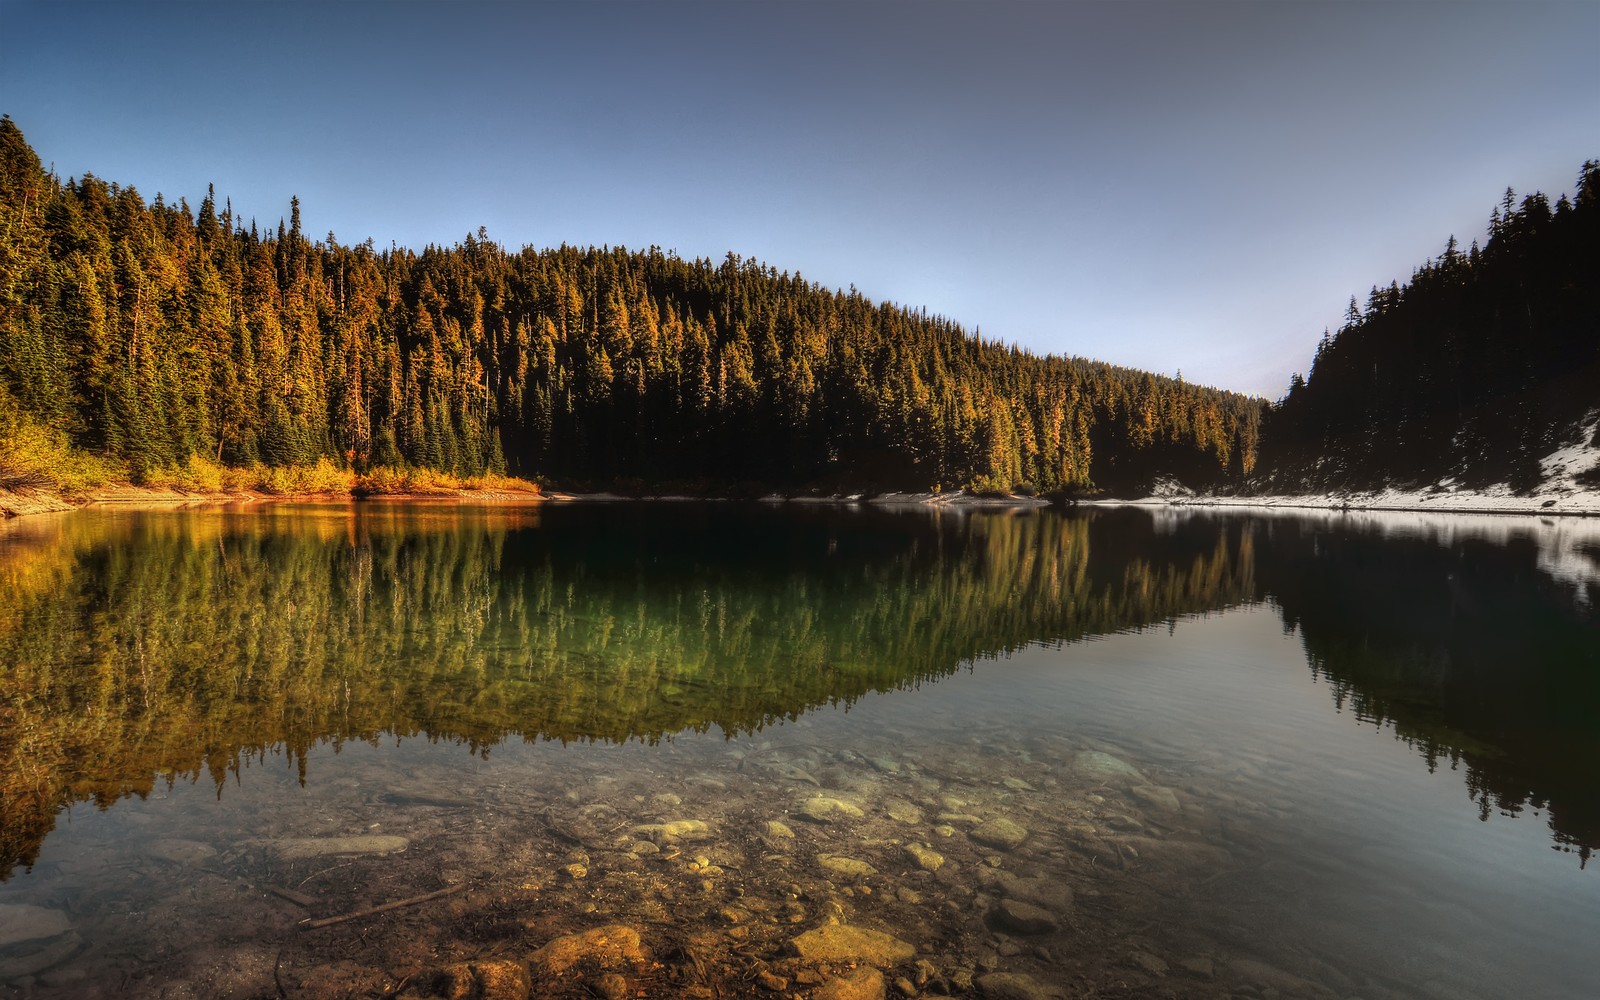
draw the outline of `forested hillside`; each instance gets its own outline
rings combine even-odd
[[[1466,488],[1502,483],[1530,489],[1540,478],[1539,458],[1574,441],[1589,412],[1600,406],[1600,162],[1583,165],[1573,201],[1563,195],[1554,206],[1539,192],[1518,201],[1510,188],[1491,213],[1487,241],[1463,250],[1451,236],[1442,255],[1417,269],[1408,284],[1373,289],[1364,308],[1352,297],[1345,325],[1320,344],[1308,378],[1293,377],[1288,395],[1271,409],[1264,432],[1262,470],[1270,488],[1283,492],[1427,484],[1449,479]]]
[[[720,263],[684,260],[660,249],[502,249],[481,230],[453,247],[379,249],[306,236],[296,201],[287,220],[264,232],[209,192],[194,209],[89,176],[64,181],[49,174],[8,117],[0,123],[0,424],[56,435],[138,477],[197,457],[234,466],[306,464],[326,457],[345,467],[410,466],[469,473],[502,470],[566,483],[736,490],[757,487],[847,489],[1132,489],[1163,473],[1202,487],[1244,477],[1253,470],[1262,400],[1076,358],[1042,357],[979,339],[947,319],[817,285],[731,253]]]

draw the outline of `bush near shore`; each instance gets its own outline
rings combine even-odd
[[[526,479],[489,473],[464,477],[438,470],[381,466],[362,471],[342,467],[326,457],[308,465],[228,467],[192,453],[182,464],[132,468],[122,462],[95,456],[73,447],[64,433],[39,423],[20,410],[0,386],[0,491],[24,490],[84,500],[98,488],[125,483],[152,489],[201,494],[262,494],[276,496],[331,495],[373,496],[378,495],[446,496],[465,491],[539,493],[540,485]]]

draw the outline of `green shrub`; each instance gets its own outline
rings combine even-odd
[[[67,495],[74,495],[105,483],[126,477],[127,470],[115,462],[91,455],[73,447],[63,432],[40,423],[24,413],[9,392],[0,386],[0,489],[34,489],[58,491]]]

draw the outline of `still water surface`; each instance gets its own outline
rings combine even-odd
[[[0,526],[0,996],[424,996],[447,992],[452,962],[523,961],[551,939],[606,925],[639,933],[638,954],[531,968],[535,995],[811,996],[864,961],[925,996],[996,994],[1005,973],[1041,996],[1589,997],[1600,982],[1600,882],[1589,854],[1600,841],[1600,525],[1560,520],[1113,510],[1026,513],[662,504],[489,509],[374,504],[176,511],[91,511]],[[832,959],[808,953],[798,936],[833,923],[885,932],[917,952]],[[443,897],[319,929],[302,923],[444,890]]]

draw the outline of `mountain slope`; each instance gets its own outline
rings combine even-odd
[[[1043,357],[979,339],[949,320],[820,286],[730,253],[720,265],[650,249],[503,249],[480,231],[454,247],[385,251],[306,238],[295,200],[288,223],[263,236],[208,193],[197,211],[88,176],[63,183],[45,174],[15,124],[0,120],[0,404],[8,394],[24,417],[139,476],[200,456],[232,465],[294,465],[330,458],[347,467],[410,465],[470,474],[490,469],[596,486],[671,486],[737,493],[761,488],[1094,490],[1131,487],[1164,470],[1207,485],[1238,479],[1253,469],[1262,400],[1077,358]]]

